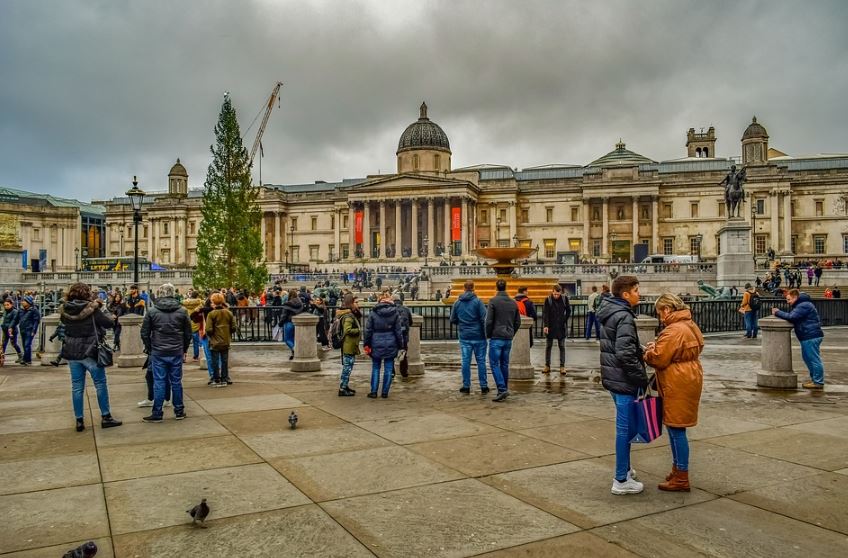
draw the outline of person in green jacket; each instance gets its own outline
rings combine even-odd
[[[342,368],[338,396],[355,396],[355,391],[349,387],[349,380],[355,361],[356,355],[360,353],[359,345],[361,338],[361,321],[362,317],[357,300],[351,292],[344,295],[341,309],[337,312],[336,317],[342,332]]]
[[[205,330],[208,339],[211,352],[213,373],[212,387],[225,387],[232,383],[228,371],[228,355],[233,333],[237,326],[233,314],[227,309],[223,295],[215,292],[210,298],[215,309],[206,317]]]

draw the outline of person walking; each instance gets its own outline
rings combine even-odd
[[[680,298],[672,294],[662,294],[655,303],[656,314],[665,327],[655,341],[647,344],[644,356],[645,363],[655,368],[658,390],[663,402],[663,422],[667,428],[672,455],[672,471],[658,487],[662,491],[690,491],[689,470],[689,447],[686,429],[697,425],[699,405],[703,384],[703,370],[700,360],[704,345],[704,338],[699,328],[692,319],[691,310]]]
[[[119,427],[122,423],[111,416],[107,381],[105,368],[99,366],[97,361],[98,341],[103,338],[104,330],[114,328],[114,322],[101,309],[101,303],[94,298],[88,285],[84,283],[75,283],[68,288],[67,301],[59,308],[60,320],[65,327],[65,340],[59,356],[69,361],[72,389],[72,401],[76,422],[76,431],[81,432],[85,429],[84,414],[85,385],[86,371],[90,374],[96,389],[97,399],[101,417],[101,428]]]
[[[786,300],[791,306],[791,312],[782,311],[777,308],[772,308],[772,314],[776,317],[791,322],[800,345],[802,358],[809,371],[811,379],[801,385],[806,389],[819,390],[824,388],[824,368],[820,353],[820,349],[824,334],[821,325],[819,315],[808,294],[792,288],[786,295]]]
[[[16,363],[20,363],[23,359],[22,351],[17,341],[18,335],[19,310],[16,308],[11,296],[3,302],[4,311],[1,325],[2,327],[2,351],[5,356],[6,350],[10,342],[17,355]]]
[[[388,289],[384,289],[381,293],[379,301],[372,309],[368,316],[363,342],[365,352],[372,358],[371,390],[367,397],[372,398],[377,398],[381,368],[383,369],[382,398],[387,398],[390,390],[394,365],[394,360],[404,343],[401,320]]]
[[[807,273],[808,286],[812,286],[814,274],[814,268],[812,264],[808,264],[807,270],[806,275]]]
[[[143,422],[154,423],[162,422],[166,387],[166,378],[170,380],[172,400],[176,420],[186,419],[183,397],[182,378],[184,356],[188,351],[192,336],[190,319],[186,311],[175,297],[175,290],[173,284],[167,283],[159,288],[155,302],[145,314],[141,329],[141,338],[150,360],[154,386],[154,401],[150,415],[143,418]]]
[[[820,263],[817,263],[814,269],[814,276],[815,278],[814,283],[815,287],[820,285],[820,281],[823,273],[823,269]]]
[[[471,358],[473,353],[477,365],[478,379],[482,395],[489,393],[486,366],[486,351],[487,347],[486,334],[484,326],[486,318],[486,309],[483,303],[475,294],[473,281],[469,280],[464,283],[464,291],[453,304],[450,316],[450,323],[457,326],[461,353],[461,373],[462,385],[459,391],[464,394],[470,394],[471,376]]]
[[[585,328],[585,339],[590,341],[594,329],[596,339],[600,339],[600,326],[596,316],[597,307],[600,305],[601,299],[596,286],[592,286],[591,292],[587,299],[586,325]]]
[[[513,338],[520,329],[521,317],[516,303],[506,292],[507,282],[499,278],[496,282],[496,294],[489,301],[486,315],[485,326],[486,336],[489,340],[489,363],[498,391],[494,401],[502,403],[509,395],[508,387],[509,373],[509,359]]]
[[[403,352],[398,355],[403,357],[399,359],[399,370],[402,377],[408,377],[408,359],[407,357],[409,334],[412,323],[412,314],[410,309],[403,304],[402,296],[399,294],[393,294],[393,301],[397,309],[401,324],[401,326],[404,342],[401,348]]]
[[[741,303],[738,311],[743,314],[745,329],[745,338],[756,338],[759,332],[758,319],[758,315],[761,305],[760,296],[750,282],[746,284]]]
[[[201,347],[200,328],[200,321],[191,317],[203,307],[203,302],[198,296],[194,289],[189,289],[187,296],[181,303],[186,310],[191,319],[192,341],[192,361],[198,362]]]
[[[600,359],[602,385],[610,392],[616,408],[615,471],[611,492],[616,495],[641,493],[644,485],[636,480],[635,473],[631,467],[630,452],[631,408],[640,390],[646,390],[648,382],[643,353],[638,336],[633,308],[639,303],[640,296],[638,279],[633,276],[617,276],[612,285],[612,296],[606,299],[597,312],[601,326]]]
[[[555,340],[559,351],[559,371],[562,376],[566,375],[565,362],[565,340],[567,333],[567,323],[572,311],[568,298],[562,291],[562,287],[558,284],[553,287],[551,294],[545,300],[543,311],[543,332],[546,338],[545,361],[543,373],[549,374],[550,370],[552,347]]]
[[[342,306],[338,311],[335,319],[340,321],[336,327],[341,328],[342,344],[341,348],[342,368],[338,393],[339,397],[354,396],[356,392],[348,386],[355,361],[356,355],[360,354],[361,326],[362,317],[356,297],[351,293],[343,295]]]
[[[214,309],[208,316],[205,323],[205,333],[208,338],[211,356],[213,373],[212,387],[225,387],[232,384],[228,370],[228,355],[233,333],[237,327],[235,318],[231,311],[226,306],[224,297],[219,293],[214,293],[211,298]]]
[[[22,341],[22,348],[23,356],[21,364],[29,367],[32,363],[32,344],[38,333],[38,329],[41,318],[39,310],[35,307],[33,298],[27,294],[21,302],[21,309],[18,316],[18,325]]]
[[[280,312],[279,323],[283,329],[283,339],[285,343],[289,348],[291,352],[289,360],[293,360],[294,356],[295,334],[295,327],[292,318],[304,311],[305,307],[295,288],[289,291],[287,300],[282,303],[282,308]]]

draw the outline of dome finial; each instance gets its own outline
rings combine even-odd
[[[180,164],[180,160],[179,156],[176,160],[176,163],[179,164]]]
[[[625,144],[622,140],[622,138],[620,138],[618,143],[616,145],[616,149],[622,150],[625,149]]]
[[[427,107],[426,102],[422,102],[421,106],[420,107],[420,115],[419,120],[424,120],[428,119],[427,112]]]
[[[752,121],[752,123],[756,123],[757,121],[757,120],[756,116],[753,116]]]

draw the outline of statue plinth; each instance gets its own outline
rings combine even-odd
[[[735,286],[741,290],[745,283],[755,280],[755,268],[751,242],[752,226],[740,217],[730,217],[719,231],[719,240],[720,252],[717,258],[717,287],[731,287]]]

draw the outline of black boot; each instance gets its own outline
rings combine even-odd
[[[85,430],[84,419],[82,418],[77,418],[76,421],[76,430],[77,432],[81,432]]]
[[[102,415],[102,420],[101,424],[102,428],[107,428],[116,427],[122,425],[122,422],[115,419],[110,415],[112,414]]]

